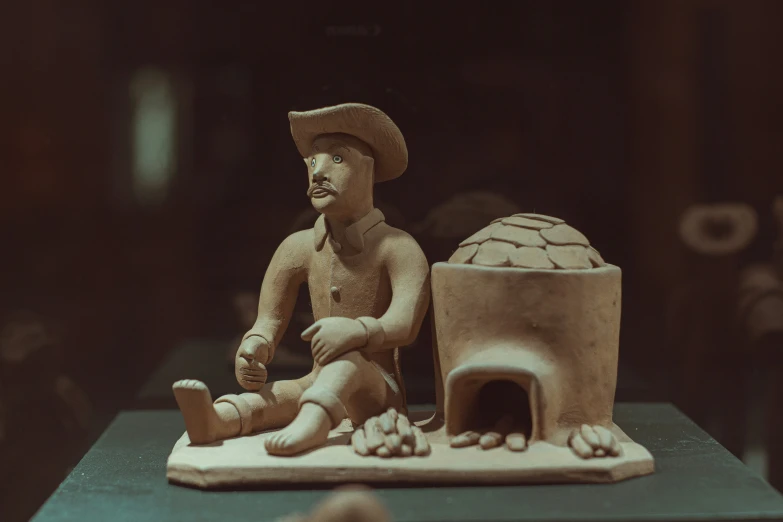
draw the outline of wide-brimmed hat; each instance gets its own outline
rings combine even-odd
[[[288,112],[292,136],[300,154],[305,158],[311,154],[313,141],[320,135],[338,133],[348,134],[365,142],[372,150],[375,163],[375,183],[397,178],[407,169],[408,155],[406,144],[401,132],[394,122],[382,111],[372,106],[355,103],[347,103],[303,112]]]

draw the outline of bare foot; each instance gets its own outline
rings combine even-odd
[[[172,387],[178,405],[184,418],[188,435],[192,444],[207,444],[217,440],[217,426],[220,421],[215,411],[210,393],[207,387],[203,382],[196,380],[181,380],[174,383]]]
[[[296,418],[286,427],[266,439],[265,448],[269,454],[283,456],[290,456],[320,445],[326,442],[329,434],[331,423],[329,416],[321,406],[309,402],[303,404]]]
[[[615,436],[607,429],[601,426],[590,426],[583,424],[580,429],[576,429],[569,438],[568,443],[576,455],[584,459],[609,456],[616,457],[622,454],[621,447]]]

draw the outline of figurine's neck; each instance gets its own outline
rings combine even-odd
[[[364,217],[372,211],[374,207],[371,200],[367,204],[357,208],[349,213],[338,215],[327,215],[325,216],[329,226],[329,231],[335,241],[342,244],[345,240],[346,234],[346,230]]]

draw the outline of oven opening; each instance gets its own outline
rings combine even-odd
[[[509,380],[494,380],[486,383],[478,390],[474,405],[472,418],[466,419],[470,429],[478,431],[487,430],[493,430],[500,423],[505,427],[504,431],[515,433],[522,433],[529,439],[532,432],[532,416],[529,397],[527,391],[517,383]]]

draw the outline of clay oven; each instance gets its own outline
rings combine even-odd
[[[531,442],[544,441],[565,446],[570,432],[583,424],[612,426],[612,411],[616,383],[621,301],[621,269],[605,263],[584,235],[557,218],[532,214],[518,214],[496,221],[462,242],[448,263],[435,263],[432,274],[435,350],[439,411],[443,414],[448,436],[484,428],[503,415],[510,413]]]

